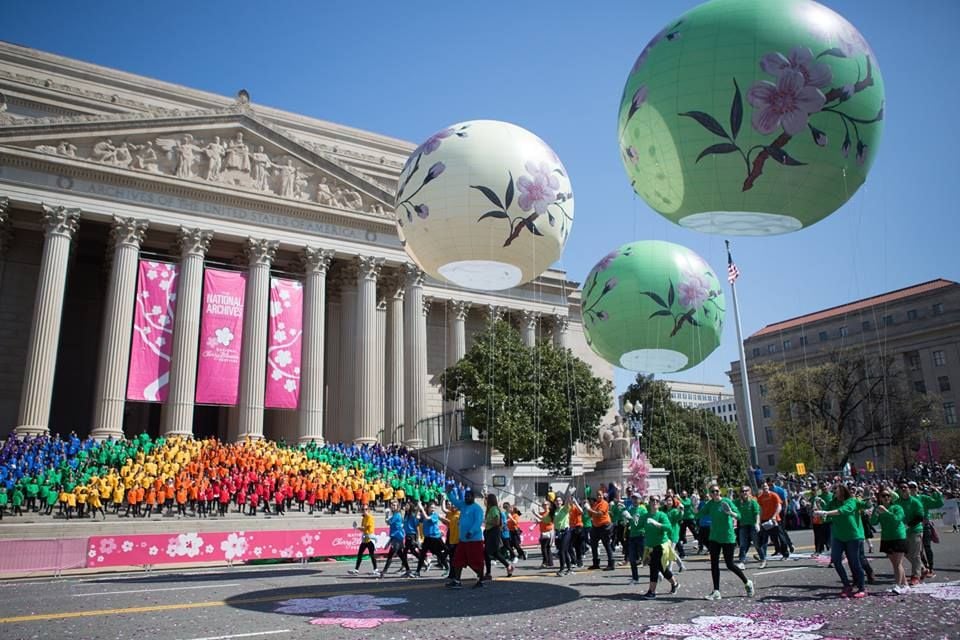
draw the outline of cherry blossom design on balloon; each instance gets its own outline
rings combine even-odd
[[[397,215],[398,225],[403,226],[403,215],[409,223],[414,221],[414,215],[422,219],[429,217],[429,207],[422,203],[415,203],[411,200],[428,184],[441,175],[446,168],[444,162],[436,162],[430,165],[418,188],[408,196],[404,198],[404,194],[412,179],[419,171],[422,159],[438,149],[444,140],[451,137],[460,138],[467,137],[469,125],[462,125],[455,128],[447,128],[432,135],[412,153],[400,174],[400,187],[397,193],[395,211]]]
[[[559,225],[561,240],[565,240],[569,231],[569,224],[574,220],[563,205],[572,198],[572,193],[561,191],[559,177],[567,177],[564,168],[557,160],[552,163],[527,161],[524,166],[527,173],[521,176],[515,181],[512,172],[508,172],[508,180],[502,199],[497,191],[485,185],[470,185],[470,187],[481,192],[495,208],[478,217],[478,222],[488,219],[504,220],[508,222],[509,231],[503,245],[508,247],[525,230],[537,237],[544,235],[535,223],[542,216],[546,216],[548,224],[552,227]],[[514,202],[523,214],[513,215],[509,212]]]
[[[651,50],[662,41],[673,41],[680,38],[681,34],[678,29],[684,20],[680,20],[673,25],[665,28],[659,32],[648,42],[635,61],[630,73],[632,75],[641,69],[645,64]]]
[[[838,148],[844,158],[848,157],[852,143],[856,140],[856,162],[861,165],[866,161],[867,147],[861,136],[861,128],[883,120],[884,106],[882,100],[877,106],[876,116],[868,119],[854,117],[840,107],[853,96],[874,86],[873,65],[870,52],[850,47],[849,51],[839,48],[829,48],[815,56],[810,48],[797,46],[786,55],[777,51],[765,53],[759,60],[759,68],[772,79],[759,79],[747,91],[747,102],[752,108],[751,127],[762,136],[777,136],[771,140],[745,147],[738,142],[744,114],[743,96],[736,78],[732,80],[734,91],[729,113],[728,128],[717,118],[703,111],[694,110],[680,113],[722,140],[703,149],[696,159],[697,164],[707,156],[737,154],[744,163],[746,174],[742,190],[749,191],[761,175],[768,158],[787,168],[808,164],[792,156],[785,148],[792,139],[807,130],[817,147],[827,147],[830,141],[821,127],[814,126],[813,118],[837,117],[842,121],[845,135]],[[864,70],[854,81],[830,87],[834,80],[833,68],[823,60],[832,57],[844,58],[865,53]]]
[[[608,320],[610,316],[608,312],[598,308],[603,298],[619,284],[615,277],[606,279],[596,298],[591,298],[597,289],[600,274],[608,269],[617,257],[623,256],[628,257],[632,255],[632,247],[628,247],[622,251],[619,249],[612,251],[602,258],[595,268],[594,275],[586,289],[586,293],[583,298],[583,315],[591,323]],[[586,336],[589,345],[590,338]]]
[[[689,623],[670,623],[651,626],[646,629],[644,636],[652,638],[682,638],[686,640],[755,640],[759,638],[766,640],[825,640],[825,636],[813,632],[822,629],[826,624],[821,618],[782,619],[766,619],[732,616],[698,616]]]
[[[662,308],[650,314],[649,319],[657,317],[671,317],[674,323],[669,337],[675,337],[685,325],[700,327],[703,322],[714,322],[718,330],[722,330],[722,318],[725,311],[717,302],[717,298],[722,294],[718,286],[715,290],[710,283],[718,281],[707,265],[698,258],[677,258],[683,261],[679,265],[681,269],[681,278],[675,287],[672,279],[668,278],[668,286],[665,295],[654,291],[642,291],[641,295],[647,296]]]

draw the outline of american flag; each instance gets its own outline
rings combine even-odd
[[[736,265],[733,261],[732,256],[729,249],[729,242],[727,243],[728,263],[727,278],[729,282],[732,286],[740,275],[740,271]]]

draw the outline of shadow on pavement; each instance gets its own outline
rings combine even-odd
[[[334,615],[341,611],[343,617],[365,617],[376,616],[378,612],[409,619],[438,619],[463,617],[467,611],[484,616],[535,611],[575,601],[580,597],[578,592],[568,586],[523,580],[499,579],[485,583],[481,589],[471,588],[475,581],[472,577],[464,580],[464,588],[457,590],[445,588],[443,579],[410,581],[390,580],[370,580],[353,584],[318,585],[314,588],[298,587],[253,591],[226,598],[226,604],[234,608],[261,613],[272,613],[313,617]]]

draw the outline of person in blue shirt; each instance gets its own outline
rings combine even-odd
[[[424,566],[428,552],[433,554],[442,569],[449,569],[446,555],[446,548],[441,535],[439,514],[435,512],[435,505],[432,501],[424,507],[420,502],[417,506],[424,539],[422,545],[417,567],[414,575],[419,575]]]
[[[469,488],[464,491],[462,501],[454,491],[452,482],[448,482],[448,499],[460,512],[460,539],[453,559],[451,577],[446,586],[452,588],[462,588],[461,577],[463,568],[468,566],[476,573],[477,579],[474,589],[483,587],[482,579],[484,571],[484,556],[483,533],[484,511],[482,507],[476,503],[473,490]]]
[[[422,556],[419,539],[420,531],[420,521],[417,506],[413,503],[408,503],[405,509],[403,520],[404,536],[405,534],[403,554],[405,558],[412,554],[414,558],[418,559]],[[410,572],[409,569],[403,577],[419,577],[419,572]]]
[[[405,535],[404,528],[404,519],[397,501],[391,501],[389,508],[386,514],[386,523],[389,528],[389,549],[383,570],[378,577],[381,577],[387,574],[393,557],[399,555],[402,567],[406,575],[410,575],[410,570],[404,546]]]

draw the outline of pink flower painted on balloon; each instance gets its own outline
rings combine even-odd
[[[758,620],[737,616],[698,616],[689,623],[670,623],[648,627],[644,635],[654,638],[659,637],[677,637],[689,640],[754,640],[761,638],[768,640],[821,640],[825,636],[810,632],[820,630],[826,623],[814,618],[793,620],[783,619]]]
[[[430,136],[421,146],[417,151],[421,152],[425,155],[428,155],[439,148],[442,141],[452,135],[455,131],[451,128],[447,128]]]
[[[619,250],[614,250],[609,253],[599,262],[595,268],[595,270],[600,271],[607,270],[605,269],[609,268],[613,261],[619,254]]]
[[[766,81],[759,81],[752,86],[748,93],[748,100],[755,109],[752,116],[753,127],[762,134],[771,134],[781,125],[786,134],[795,135],[806,127],[810,114],[820,111],[825,103],[825,96],[818,88],[806,85],[803,74],[788,68],[779,76],[776,84]]]
[[[349,629],[372,629],[387,623],[407,622],[410,618],[389,610],[370,611],[349,613],[330,612],[319,618],[312,619],[308,622],[313,625],[338,626]]]
[[[533,210],[542,215],[546,213],[549,205],[555,202],[560,185],[558,178],[553,173],[547,164],[542,162],[538,164],[529,161],[524,165],[530,176],[522,176],[516,181],[520,192],[518,199],[518,204],[523,211]]]
[[[763,56],[760,61],[760,66],[763,71],[778,78],[787,70],[797,71],[802,74],[806,85],[821,88],[830,84],[833,76],[831,68],[825,63],[817,62],[809,48],[805,47],[795,47],[787,57],[778,52],[769,53]]]
[[[698,274],[692,273],[683,274],[684,279],[678,284],[678,299],[681,306],[690,309],[700,309],[710,296],[710,283],[706,278]]]
[[[676,30],[682,23],[682,19],[672,26],[664,28],[651,39],[640,53],[633,66],[630,73],[631,75],[637,72],[645,63],[651,49],[665,39],[671,41],[680,37],[680,33]]]

